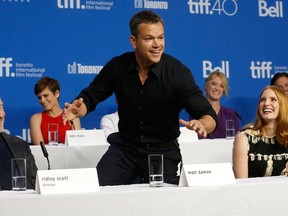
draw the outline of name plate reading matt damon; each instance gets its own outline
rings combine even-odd
[[[35,193],[40,194],[59,194],[80,193],[100,191],[97,172],[95,168],[85,168],[81,169],[69,169],[47,170],[37,170],[36,184]]]
[[[92,130],[67,130],[66,133],[65,141],[65,145],[71,146],[88,145],[106,145],[108,144],[105,136],[104,130],[100,129],[96,129]]]
[[[236,182],[232,168],[232,167],[230,163],[213,163],[209,164],[189,164],[183,165],[181,173],[179,182],[179,186],[199,186],[220,185],[232,184],[236,183]]]

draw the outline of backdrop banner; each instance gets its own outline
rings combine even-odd
[[[33,92],[35,83],[43,76],[49,76],[58,80],[61,85],[60,104],[64,107],[64,102],[71,102],[78,94],[82,88],[86,87],[110,59],[132,49],[129,40],[130,33],[129,26],[129,21],[132,15],[139,11],[149,9],[161,15],[165,23],[166,52],[178,59],[190,68],[199,87],[203,89],[205,79],[213,70],[218,70],[224,73],[228,79],[230,85],[229,96],[222,99],[222,104],[235,109],[241,118],[241,126],[254,120],[258,97],[263,87],[269,84],[274,74],[278,72],[288,72],[288,45],[287,41],[288,23],[288,2],[284,0],[257,0],[251,1],[241,0],[137,0],[0,0],[0,19],[1,23],[0,46],[0,96],[3,100],[6,113],[5,127],[12,135],[18,135],[30,143],[29,126],[30,115],[43,110]],[[99,128],[99,123],[102,116],[115,111],[117,107],[114,96],[97,106],[97,110],[81,119],[82,128],[88,129]],[[188,119],[187,113],[183,110],[179,115],[183,118]]]

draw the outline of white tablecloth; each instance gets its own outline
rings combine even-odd
[[[105,144],[106,145],[98,145],[90,146],[92,145],[66,146],[46,146],[48,152],[51,169],[84,168],[91,168],[95,167],[102,156],[108,149],[109,145]],[[196,163],[221,163],[225,162],[232,163],[232,152],[233,140],[219,139],[203,139],[196,141],[184,142],[180,143],[180,147],[183,158],[183,162],[187,164]],[[31,146],[31,150],[35,158],[38,169],[42,170],[47,168],[47,162],[45,157],[44,157],[40,146]]]
[[[49,158],[51,169],[62,169],[85,168],[95,168],[98,162],[101,158],[103,154],[107,151],[109,145],[102,145],[88,146],[90,145],[84,146],[46,146],[47,151],[49,155],[48,159]],[[35,146],[31,146],[31,150],[36,162],[38,169],[43,170],[47,169],[48,167],[46,158],[43,155],[40,145]]]
[[[201,139],[201,140],[189,142],[184,142],[180,143],[180,147],[182,156],[183,163],[186,164],[190,164],[213,163],[232,163],[232,157],[233,139],[225,140],[227,139]]]
[[[40,195],[36,194],[32,191],[21,192],[5,191],[0,191],[0,216],[14,216],[18,215],[25,216],[64,216],[90,216],[94,215],[117,216],[218,216],[249,216],[287,215],[288,177],[269,177],[267,178],[238,180],[236,184],[220,186],[188,187],[181,187],[166,185],[161,188],[151,188],[146,184],[140,185],[101,187],[101,192],[86,193],[63,195]]]
[[[214,186],[192,187],[181,187],[166,184],[161,188],[151,188],[148,184],[120,186],[111,186],[101,187],[99,192],[71,194],[45,195],[34,194],[34,191],[17,192],[11,191],[0,191],[0,216],[9,216],[13,215],[30,216],[48,216],[52,215],[56,216],[60,215],[79,216],[103,215],[108,216],[156,216],[206,216],[215,215],[220,216],[283,215],[287,214],[287,205],[286,194],[288,194],[288,178],[283,176],[275,177],[248,179],[237,180],[237,184]],[[75,146],[71,147],[63,146],[47,146],[52,169],[95,167],[101,157],[108,147],[107,145],[99,146]],[[201,140],[189,143],[181,143],[180,145],[183,156],[184,163],[208,163],[231,162],[233,140],[217,139],[219,140]],[[40,169],[46,169],[47,165],[46,160],[42,154],[40,146],[32,146],[31,148],[36,160],[37,164]]]

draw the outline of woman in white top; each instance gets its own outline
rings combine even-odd
[[[103,116],[100,122],[100,128],[104,130],[105,135],[106,139],[112,133],[118,132],[118,124],[119,120],[118,111],[114,112],[114,113]]]
[[[105,135],[106,139],[107,139],[110,134],[113,133],[118,132],[118,124],[119,120],[118,111],[115,112],[110,114],[108,114],[103,116],[100,122],[100,128],[104,130]],[[118,104],[118,99],[117,98],[115,99],[117,106]]]

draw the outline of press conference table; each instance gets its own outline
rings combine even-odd
[[[238,180],[236,184],[217,186],[187,187],[180,187],[173,185],[165,185],[161,188],[150,188],[148,184],[139,185],[117,186],[112,186],[100,187],[100,192],[59,195],[43,195],[35,194],[34,191],[17,192],[11,191],[0,191],[0,216],[7,216],[17,215],[26,216],[59,216],[90,216],[94,215],[117,216],[200,216],[244,216],[259,215],[263,216],[268,215],[287,215],[288,177],[270,177],[254,179],[248,179]]]
[[[166,184],[160,188],[151,188],[148,184],[134,185],[110,186],[100,187],[100,191],[88,193],[79,193],[48,195],[40,195],[31,190],[22,192],[8,191],[0,191],[0,216],[9,216],[13,215],[30,216],[48,216],[52,215],[85,216],[97,215],[114,216],[205,216],[215,215],[228,216],[275,215],[287,215],[288,178],[283,176],[278,177],[273,177],[237,180],[236,184],[216,186],[188,187],[179,187],[175,185]],[[109,147],[108,145],[98,145],[96,146],[47,146],[52,169],[83,168],[91,168],[95,167],[101,157]],[[184,163],[219,163],[224,162],[231,163],[233,140],[218,139],[216,140],[203,140],[180,143]],[[39,169],[47,169],[47,162],[43,155],[40,146],[30,146]]]
[[[95,167],[102,156],[106,151],[110,145],[105,144],[103,145],[91,145],[87,146],[83,145],[75,146],[46,146],[48,152],[51,169],[62,169],[85,168],[91,168]],[[232,159],[232,150],[233,140],[219,139],[205,139],[201,140],[180,142],[180,147],[183,158],[183,162],[188,164],[193,163],[222,163],[224,162],[231,163]],[[34,156],[38,169],[43,170],[47,169],[47,162],[45,157],[44,157],[40,146],[31,146],[31,150]]]

